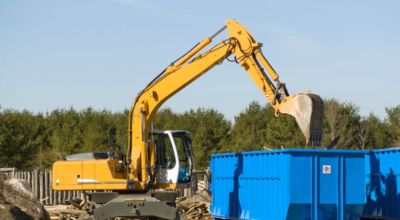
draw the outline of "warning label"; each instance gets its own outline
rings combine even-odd
[[[325,174],[331,174],[331,165],[323,165],[322,168],[322,173]]]

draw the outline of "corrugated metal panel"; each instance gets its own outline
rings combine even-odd
[[[364,203],[365,194],[364,179],[365,175],[364,160],[366,151],[312,150],[287,149],[272,151],[259,151],[239,153],[220,154],[212,155],[211,165],[212,173],[212,194],[213,200],[211,206],[212,216],[216,218],[251,219],[322,219],[326,220],[333,219],[359,219]]]
[[[366,177],[365,181],[366,193],[366,204],[363,213],[366,215],[381,216],[390,217],[396,219],[400,219],[400,181],[399,177],[400,173],[400,148],[389,148],[391,149],[374,150],[368,153],[366,157]]]

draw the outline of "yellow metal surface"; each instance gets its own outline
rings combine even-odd
[[[68,161],[68,164],[65,163],[65,161],[57,161],[53,164],[52,173],[52,186],[54,190],[82,190],[82,185],[78,185],[77,182],[77,177],[83,176],[82,175],[82,162],[80,161]]]
[[[53,189],[58,190],[127,190],[127,177],[126,172],[116,172],[117,161],[109,159],[101,159],[97,160],[94,159],[90,160],[62,161],[58,161],[53,164],[52,183]]]
[[[205,47],[210,43],[211,43],[211,39],[209,38],[205,38],[204,40],[200,42],[197,46],[190,51],[184,56],[172,65],[173,69],[174,70],[175,70],[190,59],[192,57]]]
[[[154,142],[150,144],[149,153],[150,151],[150,166],[153,168],[155,168],[156,164],[156,142],[155,144]],[[155,174],[153,171],[152,175],[156,175]],[[154,171],[154,169],[152,170]]]

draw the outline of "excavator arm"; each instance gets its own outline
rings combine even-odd
[[[255,41],[255,40],[247,29],[235,20],[228,20],[225,26],[212,36],[203,40],[178,60],[169,66],[153,80],[139,93],[130,109],[129,116],[129,131],[128,146],[129,164],[130,170],[129,175],[129,179],[135,181],[139,181],[143,190],[147,187],[151,181],[153,174],[150,167],[154,166],[155,146],[150,139],[151,125],[157,111],[164,102],[217,64],[221,64],[228,56],[233,55],[237,63],[241,65],[246,71],[274,109],[277,115],[282,114],[289,114],[295,118],[301,130],[306,138],[306,144],[319,145],[321,138],[323,106],[321,98],[313,94],[306,94],[302,93],[293,95],[289,95],[284,83],[280,82],[279,76],[263,55],[261,51],[262,44]],[[202,53],[199,52],[212,42],[213,38],[225,29],[228,31],[228,38],[217,44],[210,49]]]

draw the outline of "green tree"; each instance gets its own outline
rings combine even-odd
[[[301,147],[305,145],[305,140],[293,117],[285,115],[280,115],[276,118],[274,109],[269,105],[262,106],[256,102],[252,102],[248,107],[235,118],[235,122],[232,131],[232,139],[231,143],[235,151],[243,151],[264,149],[286,147]]]
[[[68,109],[69,110],[58,109],[51,112],[48,116],[49,134],[50,132],[49,139],[50,145],[52,146],[53,154],[52,156],[55,160],[57,157],[62,157],[78,152],[82,147],[83,142],[82,137],[83,130],[80,125],[80,121],[81,117],[79,113],[72,108]]]
[[[0,109],[0,166],[5,167],[29,168],[36,167],[50,167],[55,160],[74,153],[90,151],[109,151],[109,135],[112,129],[115,134],[116,139],[114,144],[116,148],[126,151],[127,142],[128,110],[120,112],[100,111],[89,108],[79,111],[71,109],[57,109],[46,114],[6,109]],[[245,110],[235,117],[233,126],[219,111],[201,108],[180,113],[175,113],[169,108],[160,110],[156,116],[153,128],[158,129],[179,129],[188,130],[193,140],[193,147],[196,158],[196,165],[199,170],[209,165],[209,154],[219,152],[256,150],[285,147],[304,147],[305,141],[293,117],[283,115],[276,118],[274,110],[271,106],[252,102]],[[387,116],[384,121],[372,114],[362,118],[358,112],[358,108],[352,104],[340,102],[334,99],[327,99],[325,103],[323,146],[338,148],[351,148],[372,149],[400,145],[400,105],[386,109]]]
[[[112,123],[116,130],[116,147],[126,153],[128,141],[128,116],[129,110],[125,109],[124,111],[120,112],[113,113],[112,118]]]
[[[267,110],[268,125],[263,133],[266,137],[264,146],[269,146],[272,148],[297,148],[306,147],[305,144],[306,140],[297,124],[294,117],[287,115],[279,115],[277,118],[275,115],[275,110],[269,105],[266,106]]]
[[[88,108],[80,112],[79,126],[82,132],[81,137],[82,141],[81,146],[79,149],[80,152],[87,152],[100,151],[105,152],[110,150],[108,144],[108,140],[111,129],[116,127],[113,123],[111,112],[105,110],[101,111],[95,111],[91,108]]]
[[[400,146],[400,105],[398,105],[395,107],[386,108],[387,117],[385,121],[389,129],[389,137],[391,140],[391,145],[394,146]]]
[[[232,151],[244,151],[257,150],[262,149],[265,143],[265,131],[267,128],[268,120],[267,116],[268,114],[265,108],[264,108],[258,103],[253,101],[249,105],[244,111],[234,118],[235,120],[231,133],[231,139],[230,143]]]
[[[4,110],[0,112],[0,165],[3,167],[14,167],[22,169],[40,165],[40,161],[35,160],[35,157],[38,152],[46,150],[49,146],[45,137],[47,135],[44,118],[42,114],[34,115],[30,112],[26,111],[19,112],[12,110]]]
[[[153,123],[153,127],[156,129],[165,130],[174,130],[184,129],[178,126],[181,126],[181,124],[178,124],[178,115],[175,113],[169,108],[166,108],[159,110],[156,115],[155,119]]]
[[[360,129],[365,131],[365,147],[363,148],[361,142],[359,145],[362,149],[366,149],[383,148],[388,147],[392,145],[392,141],[389,130],[388,125],[378,118],[378,117],[371,113],[368,117],[362,119],[361,124],[364,128],[365,129]],[[361,133],[359,130],[359,134]]]
[[[323,146],[327,146],[329,148],[354,148],[358,145],[357,136],[358,138],[357,132],[359,131],[360,117],[358,108],[352,104],[348,103],[341,103],[334,99],[324,100],[324,133]]]

